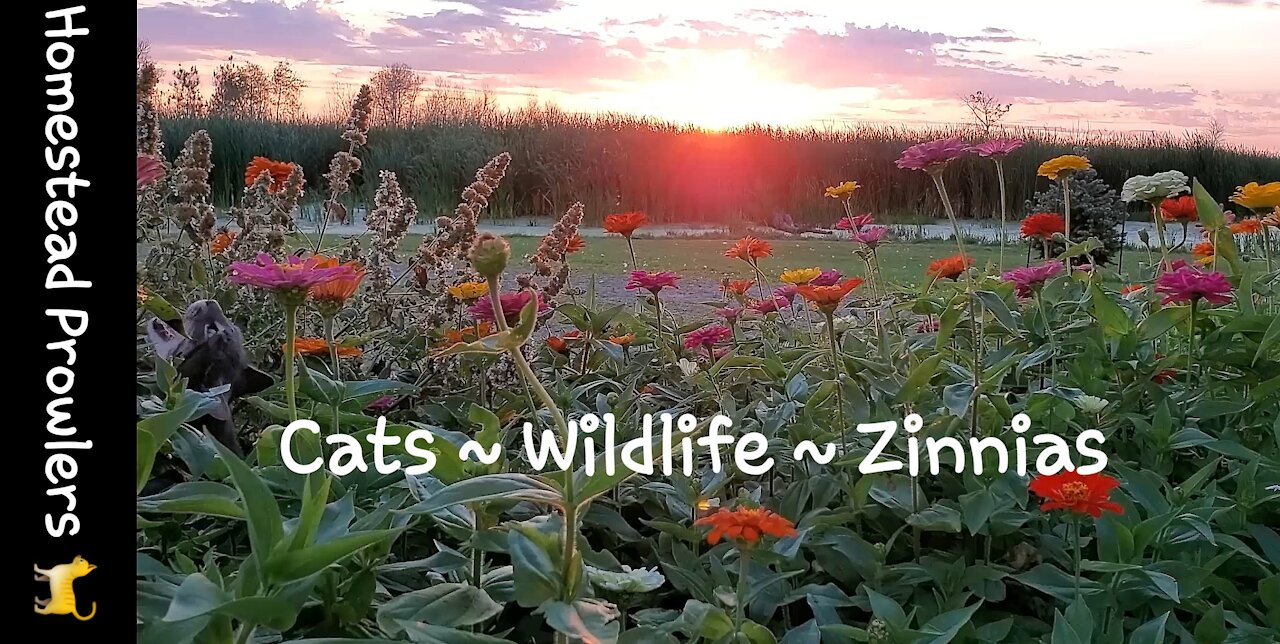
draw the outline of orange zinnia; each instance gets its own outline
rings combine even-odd
[[[1180,197],[1164,199],[1161,203],[1160,208],[1162,217],[1167,221],[1176,222],[1193,222],[1198,221],[1198,211],[1194,196],[1185,195]]]
[[[255,156],[248,166],[245,173],[245,187],[251,187],[264,170],[270,174],[271,181],[268,188],[269,192],[273,193],[281,189],[294,169],[294,163],[275,161],[265,157]]]
[[[487,321],[481,321],[473,326],[469,326],[459,329],[449,329],[445,330],[445,342],[450,346],[458,343],[472,341],[489,336],[493,333],[493,324]]]
[[[973,265],[973,259],[966,256],[958,255],[953,256],[933,261],[927,268],[927,274],[939,279],[943,278],[956,279],[966,270]]]
[[[697,520],[694,524],[712,526],[706,540],[712,545],[716,544],[723,538],[733,539],[740,547],[755,545],[763,536],[771,536],[777,538],[789,537],[798,535],[791,521],[782,516],[764,508],[748,508],[740,506],[732,510],[722,508],[717,512]]]
[[[614,344],[620,346],[630,346],[635,340],[635,333],[629,333],[624,335],[612,336],[609,337],[609,341]]]
[[[1263,226],[1261,220],[1250,218],[1246,218],[1232,224],[1228,227],[1231,233],[1236,234],[1261,234],[1263,231]]]
[[[219,255],[226,251],[235,239],[238,233],[232,231],[224,231],[216,235],[210,242],[210,253],[213,255]]]
[[[329,355],[329,345],[323,338],[315,337],[299,337],[294,340],[294,345],[297,355],[310,356]],[[337,344],[337,353],[339,357],[357,357],[362,355],[362,348]],[[287,350],[287,344],[281,346]]]
[[[546,345],[555,352],[564,355],[569,355],[569,348],[565,339],[557,336],[551,336],[546,339]]]
[[[644,213],[636,212],[607,215],[604,220],[604,227],[607,232],[621,234],[625,237],[630,238],[635,230],[649,223],[647,217]]]
[[[731,280],[724,282],[724,291],[734,293],[738,295],[744,295],[754,284],[753,280],[742,279],[740,280]]]
[[[309,291],[310,297],[322,304],[340,306],[353,296],[358,289],[366,273],[358,261],[349,261],[344,264],[352,268],[352,277],[337,279],[314,286]],[[338,265],[337,259],[324,258],[320,264],[321,267],[334,267]]]
[[[1065,221],[1062,215],[1054,213],[1037,213],[1029,215],[1021,224],[1021,236],[1028,238],[1038,238],[1044,240],[1051,238],[1056,233],[1065,233]]]
[[[574,253],[585,249],[585,241],[576,233],[571,236],[566,244],[565,251],[567,253]]]
[[[853,290],[863,283],[863,279],[855,277],[845,280],[839,284],[828,286],[801,285],[797,287],[797,292],[808,301],[816,305],[818,309],[827,314],[831,314],[841,303],[844,298]]]
[[[1100,473],[1082,475],[1077,472],[1065,470],[1057,474],[1036,477],[1030,482],[1029,490],[1047,500],[1041,505],[1041,510],[1065,509],[1078,514],[1088,514],[1098,519],[1104,510],[1123,515],[1123,507],[1109,500],[1110,492],[1120,485],[1118,480]]]
[[[752,263],[759,259],[772,255],[772,247],[768,242],[751,236],[740,238],[728,251],[724,252],[724,257],[735,258]]]
[[[1135,284],[1122,287],[1120,291],[1122,295],[1128,295],[1128,294],[1142,290],[1145,286],[1141,284]]]

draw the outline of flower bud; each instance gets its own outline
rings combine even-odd
[[[505,269],[510,257],[510,245],[501,237],[488,232],[478,235],[469,253],[469,259],[477,273],[487,278],[494,278],[500,275]]]
[[[1144,244],[1149,243],[1150,239],[1149,234],[1145,228],[1138,231],[1138,237]]]

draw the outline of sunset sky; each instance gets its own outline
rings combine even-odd
[[[139,0],[137,34],[150,42],[153,57],[163,67],[196,64],[207,83],[216,65],[230,55],[268,65],[287,58],[309,84],[303,103],[318,110],[334,82],[359,84],[385,63],[406,63],[429,77],[496,94],[505,105],[519,105],[536,96],[570,110],[632,112],[716,128],[755,122],[786,125],[841,125],[866,121],[932,123],[964,121],[967,117],[958,97],[978,89],[1015,104],[1007,122],[1074,129],[1184,130],[1205,128],[1212,118],[1225,125],[1229,142],[1280,152],[1280,2],[1267,0],[1076,0],[1070,3],[1032,3],[1016,0],[779,1],[757,0],[470,0],[462,3],[427,0]]]

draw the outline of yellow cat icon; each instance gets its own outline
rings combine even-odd
[[[78,615],[75,597],[72,586],[75,579],[86,575],[97,567],[80,556],[76,556],[71,563],[54,566],[48,570],[41,570],[38,565],[34,566],[36,581],[48,581],[52,598],[43,600],[38,597],[35,598],[35,612],[39,614],[69,614],[82,621],[91,619],[96,612],[96,602],[92,603],[90,613],[85,616]]]

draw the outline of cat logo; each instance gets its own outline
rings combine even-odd
[[[82,621],[90,620],[96,612],[96,602],[92,603],[88,615],[82,616],[77,611],[76,600],[72,586],[75,579],[85,576],[97,567],[80,556],[76,556],[71,563],[54,566],[48,570],[42,570],[37,563],[34,567],[36,581],[48,581],[51,597],[46,599],[35,598],[35,613],[46,615],[53,614],[62,615],[69,614]]]

